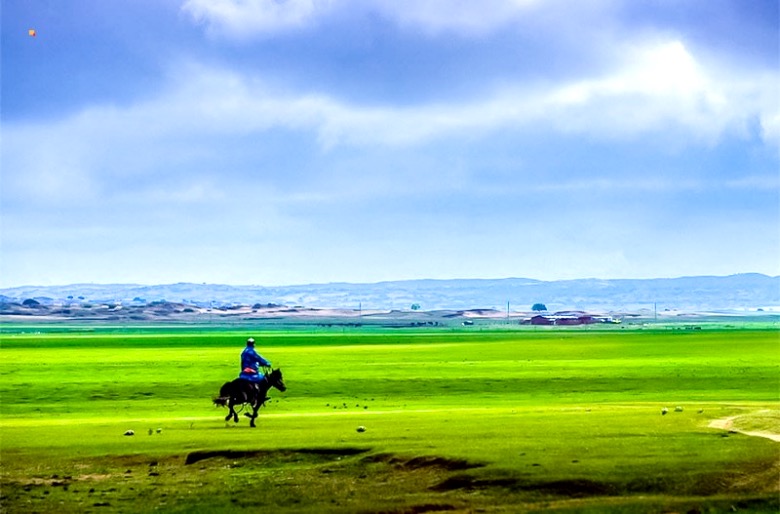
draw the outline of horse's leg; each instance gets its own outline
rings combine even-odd
[[[235,413],[233,397],[231,398],[228,403],[229,411],[228,415],[225,419],[225,421],[229,421],[231,416],[236,424],[238,421],[238,417],[236,411]]]
[[[253,400],[251,404],[253,410],[251,416],[250,427],[256,427],[255,420],[258,415],[258,408],[262,405],[264,400],[260,399],[265,397],[261,388],[254,389],[254,396]]]
[[[229,399],[228,404],[229,411],[228,414],[225,418],[225,420],[226,422],[230,420],[232,416],[233,410],[232,400],[231,402]]]
[[[247,393],[245,398],[248,405],[252,407],[253,411],[252,414],[246,413],[246,416],[250,418],[250,427],[256,427],[255,422],[256,413],[257,397],[257,387],[255,384],[251,384],[250,389]]]

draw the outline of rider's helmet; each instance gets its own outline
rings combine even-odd
[[[247,345],[250,346],[254,346],[255,340],[251,337],[247,339]]]

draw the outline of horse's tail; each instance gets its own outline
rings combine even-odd
[[[214,405],[219,406],[227,406],[230,398],[232,394],[231,391],[231,382],[226,382],[220,389],[219,397],[213,399]]]

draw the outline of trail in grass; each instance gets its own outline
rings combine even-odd
[[[753,415],[758,415],[772,412],[768,410],[762,410],[753,413],[734,416],[712,420],[708,425],[709,428],[721,429],[739,433],[750,436],[761,437],[769,439],[776,442],[780,442],[780,434],[764,430],[745,430],[734,427],[734,422],[739,419],[743,419],[748,418]]]

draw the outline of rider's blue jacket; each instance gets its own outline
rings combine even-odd
[[[241,371],[239,378],[245,379],[254,382],[258,382],[264,379],[264,375],[258,372],[260,366],[270,367],[271,363],[258,354],[252,346],[247,346],[243,351],[241,355]]]

